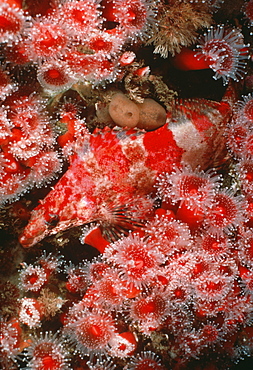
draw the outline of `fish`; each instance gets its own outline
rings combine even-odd
[[[169,173],[185,164],[195,168],[205,169],[224,158],[225,147],[224,130],[231,117],[231,105],[225,101],[218,102],[201,99],[177,99],[168,114],[165,125],[153,131],[147,131],[134,128],[112,128],[97,129],[91,134],[85,136],[71,157],[69,167],[52,189],[31,213],[31,217],[20,236],[19,241],[25,249],[33,246],[45,238],[71,228],[95,222],[108,230],[132,229],[147,217],[153,205],[151,194],[154,190],[154,185],[158,176],[163,173]]]

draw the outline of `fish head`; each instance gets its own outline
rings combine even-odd
[[[92,198],[88,197],[87,194],[80,192],[73,192],[73,188],[68,191],[68,187],[62,187],[57,184],[56,186],[40,203],[31,213],[30,220],[20,236],[19,241],[23,247],[27,248],[31,247],[46,237],[76,226],[88,223],[94,220],[94,216],[96,212],[96,205]]]

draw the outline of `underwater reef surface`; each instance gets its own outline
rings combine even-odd
[[[0,5],[0,369],[7,370],[146,370],[150,369],[201,370],[245,369],[253,366],[253,67],[252,61],[253,25],[253,1],[236,0],[3,0]]]

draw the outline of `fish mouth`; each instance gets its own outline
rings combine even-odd
[[[36,234],[36,237],[33,235],[25,228],[23,232],[19,237],[19,243],[25,248],[29,248],[33,246],[40,241],[46,236],[47,232],[47,230],[46,229],[42,230],[41,231],[40,233]]]
[[[30,238],[26,237],[24,233],[22,233],[19,237],[19,242],[22,246],[22,247],[26,248],[30,248],[31,247],[35,244],[37,243],[35,242],[33,237]]]
[[[19,237],[19,242],[24,248],[28,248],[33,246],[44,238],[48,234],[49,230],[47,224],[45,223],[42,211],[41,210],[37,213],[33,212],[30,219],[22,232]]]

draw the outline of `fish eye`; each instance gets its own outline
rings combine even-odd
[[[58,224],[59,220],[59,216],[57,214],[53,214],[49,213],[45,221],[46,225],[50,228],[54,228]]]

